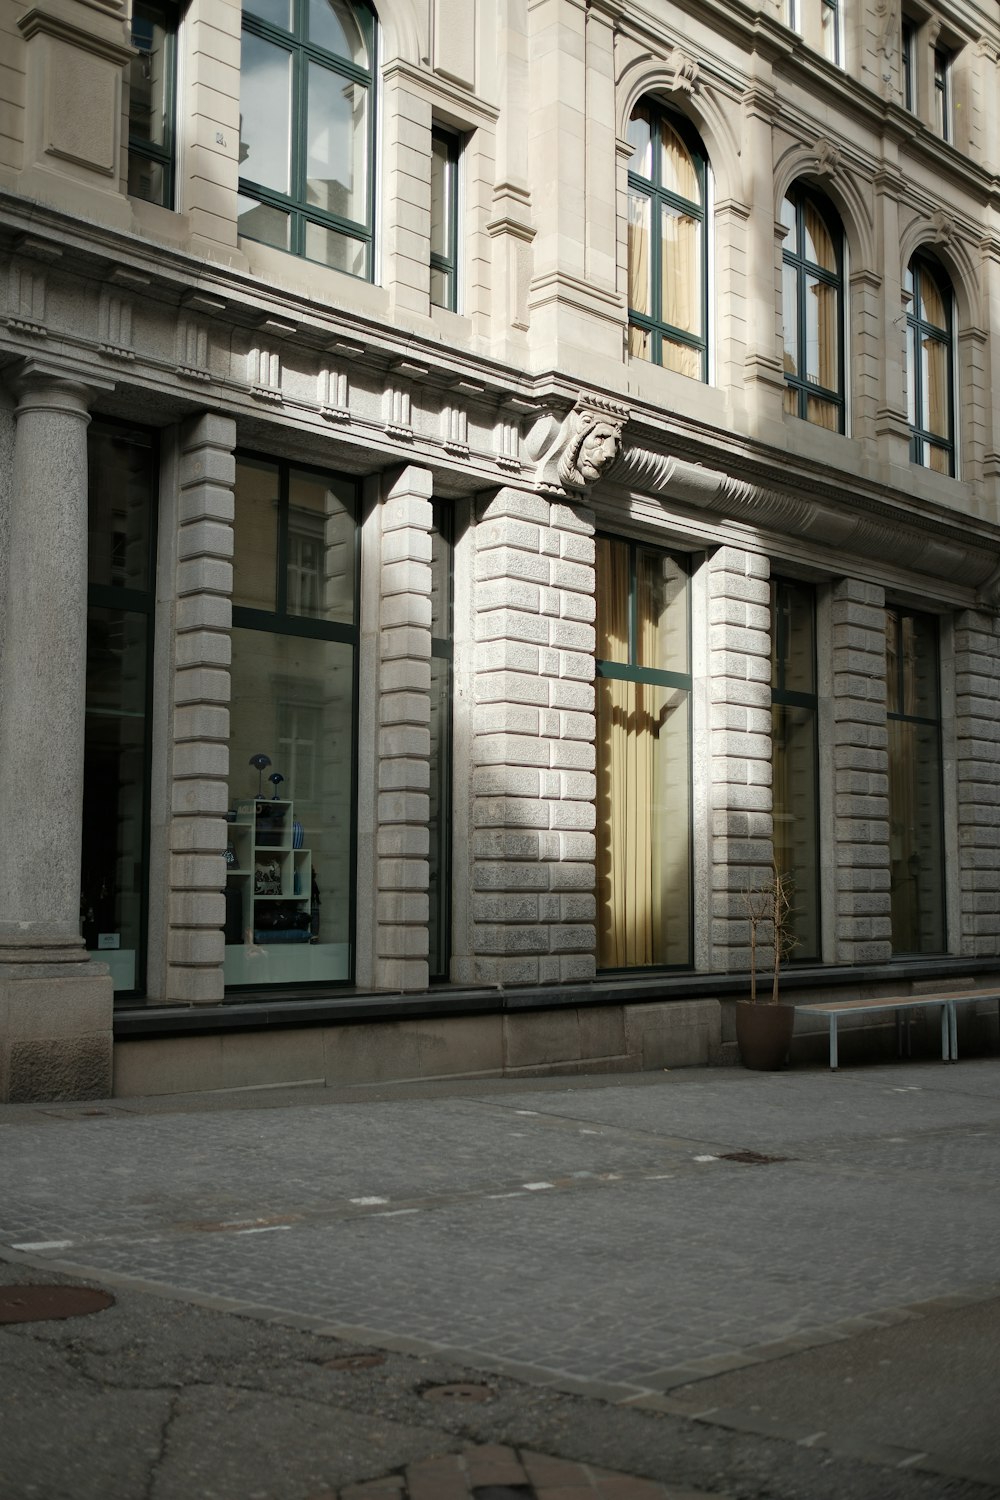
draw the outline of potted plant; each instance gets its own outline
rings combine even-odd
[[[772,1070],[782,1067],[787,1060],[794,1024],[795,1006],[781,1003],[779,996],[781,964],[797,944],[790,930],[792,877],[773,866],[770,877],[744,888],[742,899],[749,926],[750,944],[750,998],[736,1002],[736,1032],[741,1061],[749,1069]],[[757,965],[761,937],[773,953],[771,984],[767,996],[758,996]]]

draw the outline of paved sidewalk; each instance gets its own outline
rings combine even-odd
[[[119,1308],[84,1321],[77,1336],[104,1384],[117,1378],[109,1332],[135,1318],[157,1325],[155,1292],[179,1310],[158,1315],[186,1350],[205,1334],[179,1307],[215,1310],[241,1350],[253,1326],[263,1344],[298,1329],[300,1375],[281,1390],[299,1391],[309,1410],[308,1439],[281,1418],[281,1443],[315,1448],[325,1421],[347,1435],[363,1414],[357,1455],[337,1479],[332,1449],[324,1483],[267,1477],[258,1492],[268,1500],[310,1500],[389,1480],[402,1500],[428,1460],[448,1460],[456,1486],[473,1447],[508,1446],[523,1477],[496,1482],[524,1500],[532,1493],[525,1455],[536,1451],[589,1467],[579,1495],[603,1494],[590,1470],[645,1479],[634,1500],[694,1490],[821,1500],[1000,1496],[1000,1448],[990,1411],[1000,1408],[1000,1186],[1000,1063],[985,1060],[768,1075],[722,1070],[611,1078],[230,1095],[0,1109],[0,1248],[15,1279],[84,1276],[119,1291]],[[213,1489],[193,1457],[139,1491],[151,1498],[252,1495],[236,1432],[276,1414],[234,1395],[232,1475]],[[201,1427],[191,1381],[229,1388],[230,1372],[176,1358],[177,1422],[153,1402],[148,1421],[167,1424],[179,1453],[231,1420],[222,1394],[215,1429]],[[315,1345],[335,1339],[346,1349],[392,1351],[385,1369],[372,1376],[350,1422],[341,1385],[314,1381]],[[489,1381],[490,1401],[450,1424],[414,1396],[428,1365],[441,1380]],[[70,1335],[0,1331],[4,1349],[70,1349]],[[144,1401],[163,1384],[144,1347],[128,1365]],[[271,1382],[240,1354],[238,1391],[273,1400]],[[382,1424],[387,1448],[374,1466],[372,1433]],[[130,1490],[110,1487],[99,1500],[133,1500]],[[450,1444],[425,1447],[429,1422]],[[402,1427],[385,1404],[396,1390]]]

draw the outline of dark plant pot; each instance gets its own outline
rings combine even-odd
[[[794,1027],[795,1007],[791,1005],[752,1003],[748,1001],[736,1001],[736,1033],[741,1061],[746,1068],[757,1070],[775,1070],[784,1066],[787,1061]]]

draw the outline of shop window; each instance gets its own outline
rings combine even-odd
[[[241,235],[366,279],[372,276],[376,32],[374,13],[362,0],[248,0],[243,9],[238,226]]]
[[[938,630],[935,618],[905,608],[887,607],[887,686],[888,708],[890,871],[892,946],[895,954],[939,953],[945,950],[941,727]]]
[[[451,864],[452,704],[453,665],[451,512],[435,503],[432,542],[430,733],[429,832],[429,972],[431,980],[446,980],[449,976],[451,929]]]
[[[820,955],[820,922],[815,595],[811,586],[791,580],[775,578],[771,583],[773,847],[777,872],[791,877],[792,901],[790,931],[795,940],[793,956],[796,960],[817,960]]]
[[[908,417],[911,430],[911,461],[946,475],[955,474],[953,363],[953,299],[950,286],[942,268],[925,255],[917,255],[911,260],[904,279],[907,326],[907,377]]]
[[[781,221],[787,230],[783,253],[782,311],[784,340],[785,412],[828,429],[843,433],[845,421],[843,331],[843,236],[834,211],[824,198],[798,185],[782,200]]]
[[[358,492],[355,480],[260,457],[242,454],[237,459],[229,764],[225,971],[227,985],[261,987],[347,981],[353,977],[354,912],[356,666],[358,627]]]
[[[691,964],[691,696],[689,575],[684,560],[663,551],[601,536],[597,544],[597,888],[598,964],[603,970]]]
[[[128,195],[169,208],[174,208],[175,147],[175,102],[177,9],[171,4],[134,0],[131,27],[131,42],[137,53],[129,65],[128,178]]]
[[[707,304],[707,156],[687,121],[645,99],[634,108],[627,131],[633,151],[628,170],[628,247],[629,353],[632,358],[648,361],[704,382],[708,377]]]
[[[158,456],[155,434],[95,421],[88,432],[88,524],[89,530],[87,660],[81,886],[81,929],[87,948],[108,965],[117,995],[144,994],[148,895],[150,738]]]
[[[430,270],[430,304],[453,311],[457,310],[458,233],[458,187],[459,139],[454,133],[435,128],[432,133]]]

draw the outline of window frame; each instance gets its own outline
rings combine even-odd
[[[275,590],[273,610],[232,603],[230,628],[346,644],[353,648],[350,828],[350,895],[348,921],[350,940],[350,961],[346,978],[329,978],[313,981],[280,981],[269,989],[305,992],[349,986],[355,982],[357,959],[359,711],[360,694],[361,550],[363,491],[361,479],[350,473],[240,446],[234,452],[234,460],[265,465],[278,471],[278,499],[275,517]],[[325,620],[288,611],[288,577],[290,504],[290,476],[293,471],[325,479],[334,478],[354,486],[355,495],[353,579],[353,622]],[[250,992],[258,986],[226,983],[227,992]]]
[[[837,389],[833,390],[811,381],[804,375],[784,373],[785,386],[796,393],[797,412],[788,414],[816,426],[823,426],[808,417],[808,404],[810,396],[836,407],[838,415],[837,433],[845,434],[847,417],[846,386],[846,354],[845,237],[839,216],[826,198],[807,184],[796,182],[790,185],[783,197],[794,207],[796,222],[796,245],[805,247],[804,214],[807,202],[818,211],[833,240],[838,270],[833,273],[806,258],[803,250],[789,250],[786,242],[782,249],[782,268],[791,267],[796,273],[796,354],[797,368],[804,371],[807,367],[807,320],[806,316],[808,277],[813,276],[836,291],[838,344]],[[785,320],[783,307],[783,339]]]
[[[340,271],[366,281],[374,280],[377,113],[378,97],[377,15],[366,0],[349,0],[352,11],[357,15],[368,43],[369,67],[365,68],[308,40],[308,0],[289,0],[292,13],[292,30],[287,30],[243,7],[241,37],[247,33],[286,52],[291,60],[289,91],[290,132],[288,168],[291,191],[287,194],[239,175],[238,195],[286,214],[289,219],[289,246],[284,248],[245,232],[237,220],[238,237],[262,244],[332,270],[342,269],[306,255],[306,228],[310,223],[349,240],[361,241],[365,247],[365,270],[363,275],[347,270]],[[367,177],[364,189],[366,220],[362,223],[306,203],[304,186],[307,157],[308,93],[308,70],[310,62],[368,90],[366,157]]]
[[[826,45],[822,45],[822,54],[832,65],[843,69],[842,16],[840,0],[820,0],[820,12],[819,16],[821,41],[825,43],[827,36],[832,37],[832,48],[828,51]],[[824,21],[827,17],[831,17],[831,31],[827,31]]]
[[[904,14],[901,20],[900,45],[901,65],[901,86],[903,107],[910,113],[917,114],[917,53],[918,23]]]
[[[928,445],[944,450],[948,456],[948,477],[957,477],[957,453],[955,427],[955,308],[954,293],[950,277],[938,261],[919,249],[910,259],[906,270],[913,276],[913,291],[906,309],[907,341],[907,356],[909,352],[909,333],[913,333],[914,360],[907,359],[907,380],[912,392],[913,419],[910,424],[910,462],[937,473],[927,459]],[[923,370],[919,350],[922,335],[929,336],[946,347],[948,434],[936,434],[920,425],[919,417],[923,407]],[[918,316],[921,303],[920,274],[926,267],[942,294],[945,306],[946,328],[942,330]]]
[[[443,254],[430,250],[429,263],[431,272],[437,271],[446,278],[447,292],[445,300],[435,300],[433,285],[433,273],[431,277],[430,302],[432,307],[439,307],[457,313],[459,288],[459,209],[460,203],[459,178],[462,141],[458,133],[436,123],[431,128],[432,155],[435,141],[446,148],[445,208],[448,222],[447,251]],[[431,209],[431,246],[434,240],[434,201],[432,192]]]
[[[815,952],[807,952],[797,957],[797,962],[822,962],[822,906],[823,896],[819,833],[821,825],[819,762],[819,719],[817,602],[815,586],[797,579],[773,573],[770,580],[771,601],[772,661],[777,670],[772,672],[771,694],[772,714],[772,760],[773,764],[774,708],[795,708],[813,715],[812,793],[814,826],[817,833],[814,846],[812,875],[816,906],[813,921],[815,932]],[[809,692],[785,687],[786,654],[781,651],[782,631],[782,595],[790,589],[809,591],[812,623],[811,679],[813,689]],[[794,908],[791,924],[794,933]],[[772,817],[775,810],[772,802]]]
[[[628,328],[636,327],[651,335],[653,351],[649,361],[630,355],[630,360],[663,368],[662,347],[664,337],[698,352],[700,356],[700,382],[707,385],[709,378],[709,159],[697,132],[689,120],[649,95],[636,102],[650,110],[652,178],[644,178],[629,166],[627,174],[628,194],[645,196],[650,202],[650,288],[653,313],[648,315],[628,306]],[[701,248],[698,295],[700,304],[702,335],[697,337],[664,321],[662,317],[662,240],[659,228],[664,207],[684,212],[697,219],[701,227]],[[659,157],[660,127],[663,120],[675,130],[690,153],[699,183],[702,202],[698,204],[662,187],[659,182]]]
[[[178,4],[173,0],[134,0],[130,28],[130,42],[141,56],[150,54],[136,43],[135,23],[141,12],[155,13],[164,30],[164,134],[166,139],[163,145],[132,134],[132,95],[130,86],[127,154],[129,167],[134,159],[152,162],[160,166],[163,173],[163,190],[162,201],[133,194],[128,195],[172,211],[175,210],[177,154],[177,41],[180,17]]]
[[[933,50],[933,123],[935,131],[943,142],[953,144],[954,126],[953,119],[952,74],[953,54],[947,47],[935,46]]]

